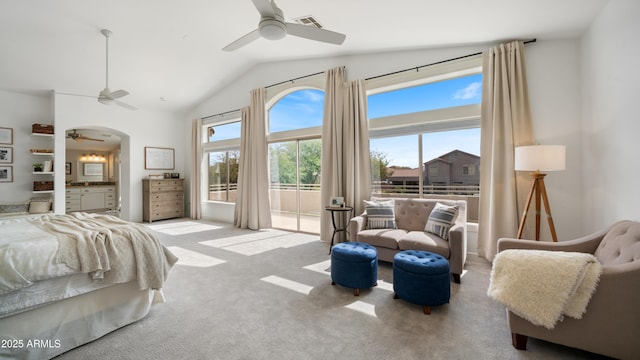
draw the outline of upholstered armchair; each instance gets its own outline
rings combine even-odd
[[[598,286],[593,294],[582,319],[566,317],[551,330],[541,326],[537,326],[507,310],[507,318],[512,337],[513,347],[525,351],[528,337],[531,337],[621,359],[637,359],[640,353],[640,222],[621,221],[604,230],[578,239],[554,243],[512,239],[500,239],[498,243],[498,251],[510,249],[530,249],[580,252],[593,254],[603,267]]]

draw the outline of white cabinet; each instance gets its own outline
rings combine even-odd
[[[65,204],[66,212],[79,211],[81,210],[81,206],[80,202],[81,196],[81,188],[66,188]]]
[[[70,187],[66,189],[66,211],[84,211],[97,210],[112,209],[116,208],[116,195],[115,186],[90,186],[86,187]]]
[[[81,200],[80,202],[81,206],[81,210],[85,211],[86,210],[102,209],[105,208],[105,202],[104,193],[95,191],[96,189],[82,189],[84,190],[81,196]]]

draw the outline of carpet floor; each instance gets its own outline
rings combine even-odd
[[[178,219],[148,225],[156,231],[161,241],[181,258],[171,271],[165,289],[166,303],[153,306],[147,317],[92,342],[61,355],[56,359],[390,359],[607,359],[590,353],[530,338],[527,351],[518,351],[512,347],[504,308],[486,295],[491,267],[487,261],[474,255],[469,256],[461,284],[451,283],[451,299],[449,304],[431,308],[431,315],[424,315],[420,306],[393,299],[392,265],[380,261],[378,286],[362,290],[357,298],[351,289],[331,285],[328,246],[317,236],[276,230],[250,231],[237,229],[228,224]]]

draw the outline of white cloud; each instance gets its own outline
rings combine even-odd
[[[315,103],[319,102],[323,102],[324,98],[324,93],[310,90],[299,90],[288,95],[289,98],[298,101],[306,101]]]
[[[313,91],[311,91],[303,90],[302,93],[306,98],[308,101],[315,102],[322,102],[324,99],[324,93]]]
[[[458,90],[454,95],[454,99],[462,99],[464,100],[473,98],[477,97],[481,95],[481,83],[479,82],[475,82],[470,84],[466,87],[466,88]]]

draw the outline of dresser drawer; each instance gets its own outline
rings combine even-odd
[[[152,210],[152,217],[154,220],[181,217],[183,216],[183,210],[181,209],[159,209],[155,210]]]
[[[171,191],[172,192],[156,193],[151,194],[150,199],[152,201],[159,201],[178,200],[182,200],[184,196],[183,192],[179,192]]]
[[[178,209],[182,209],[183,207],[183,202],[180,200],[172,200],[168,201],[152,201],[151,204],[151,208],[154,209],[165,209],[169,210]]]
[[[164,192],[173,191],[183,191],[183,187],[180,183],[180,185],[174,185],[168,186],[170,185],[158,186],[151,186],[150,191],[152,193]]]

